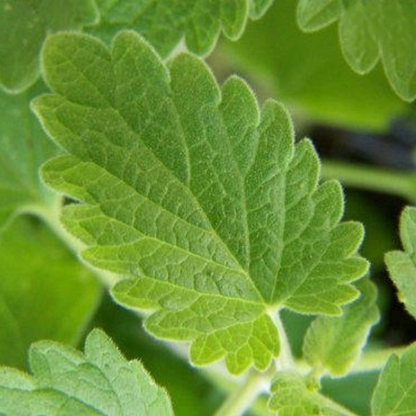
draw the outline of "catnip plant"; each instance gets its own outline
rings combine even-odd
[[[104,414],[109,415],[185,415],[200,414],[235,415],[416,415],[416,345],[395,347],[369,337],[373,327],[384,319],[369,261],[360,253],[366,225],[343,217],[349,186],[398,195],[412,203],[416,201],[415,175],[320,159],[312,141],[296,133],[314,121],[346,127],[383,131],[391,119],[409,111],[416,96],[416,5],[408,0],[351,1],[327,0],[162,0],[0,0],[0,319],[0,415]],[[416,207],[404,207],[399,224],[402,248],[385,254],[385,266],[408,313],[416,320]],[[315,69],[320,57],[313,48],[321,50],[327,71],[342,68],[327,88]],[[194,379],[216,392],[210,404],[200,402]],[[241,74],[248,69],[259,94]],[[117,328],[115,341],[100,327]],[[240,68],[240,75],[227,74],[232,64]],[[338,390],[337,381],[353,384]],[[327,33],[337,28],[339,40]],[[298,58],[306,50],[304,66]]]

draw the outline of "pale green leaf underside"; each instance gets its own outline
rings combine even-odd
[[[304,357],[309,364],[314,368],[325,370],[326,368],[332,376],[341,376],[347,373],[352,364],[357,360],[366,342],[370,329],[379,320],[379,313],[376,304],[376,288],[369,280],[365,280],[358,283],[357,287],[360,291],[360,297],[352,303],[344,307],[342,316],[336,317],[329,317],[323,316],[316,318],[308,329],[304,339],[303,352]]]
[[[51,341],[40,341],[32,345],[29,354],[30,366],[33,376],[5,367],[0,368],[0,414],[47,415],[78,415],[82,414],[95,415],[149,415],[160,416],[173,414],[169,399],[165,391],[157,386],[143,367],[138,361],[127,361],[106,334],[100,330],[93,330],[87,338],[84,353]]]
[[[284,306],[303,313],[339,314],[340,306],[353,300],[358,292],[350,283],[363,275],[368,267],[366,261],[355,254],[363,235],[362,227],[355,223],[340,223],[343,205],[339,183],[328,182],[318,187],[319,163],[311,143],[305,139],[295,147],[291,122],[284,109],[274,101],[267,102],[260,113],[252,93],[242,80],[232,77],[220,89],[203,62],[190,54],[180,54],[166,67],[148,44],[133,32],[123,32],[114,39],[111,50],[91,37],[72,34],[55,35],[48,40],[43,54],[44,74],[55,94],[39,98],[34,106],[47,131],[69,154],[50,161],[43,170],[43,178],[50,186],[82,202],[66,209],[62,218],[66,227],[89,247],[82,256],[93,265],[129,277],[114,288],[113,294],[121,303],[153,312],[146,322],[147,330],[160,337],[192,342],[191,357],[196,364],[205,364],[225,357],[230,372],[239,373],[252,364],[264,370],[278,351],[277,331],[266,310],[270,306]]]
[[[271,4],[273,0],[167,0],[163,1],[146,0],[142,1],[132,0],[96,0],[101,16],[99,24],[90,31],[106,39],[111,39],[116,32],[123,29],[134,29],[147,38],[163,57],[167,57],[183,40],[189,50],[200,55],[207,55],[214,46],[221,31],[229,38],[235,40],[242,34],[248,18],[260,18]]]
[[[398,290],[398,297],[404,304],[409,313],[416,319],[416,208],[412,207],[406,207],[401,215],[400,224],[400,235],[404,251],[393,251],[386,254],[385,259],[390,276]]]
[[[61,342],[75,344],[79,339],[101,296],[101,290],[94,276],[70,254],[46,228],[26,217],[20,216],[0,238],[0,365],[25,368],[27,351],[31,343],[43,339],[51,339]]]
[[[282,416],[308,416],[312,415],[335,416],[348,415],[348,413],[341,412],[327,399],[315,391],[308,389],[303,378],[298,374],[286,372],[281,372],[273,379],[271,390],[271,397],[269,401],[269,409],[275,414]]]
[[[38,121],[30,109],[30,100],[35,96],[46,91],[43,85],[38,84],[21,94],[12,96],[0,91],[0,112],[1,116],[0,129],[0,230],[4,227],[13,214],[20,210],[35,206],[46,207],[55,203],[57,196],[53,194],[40,182],[38,171],[42,163],[58,153],[55,145],[48,140]]]
[[[80,29],[85,25],[95,23],[98,17],[94,0],[0,0],[0,86],[11,92],[21,92],[34,83],[39,75],[39,57],[42,44],[48,34],[60,30],[75,30]]]
[[[306,31],[313,31],[318,30],[334,22],[339,20],[339,33],[342,51],[349,65],[358,73],[366,73],[372,70],[379,60],[381,60],[387,77],[395,92],[404,100],[413,101],[416,97],[416,2],[407,0],[379,0],[375,1],[357,0],[348,1],[336,0],[300,0],[298,6],[298,21],[302,29]]]
[[[415,415],[416,391],[416,345],[414,344],[408,348],[404,354],[400,357],[394,355],[390,358],[381,374],[375,389],[372,399],[372,415],[377,416]]]

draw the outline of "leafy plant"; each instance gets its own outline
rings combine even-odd
[[[295,140],[294,127],[303,120],[385,128],[389,115],[412,110],[386,92],[384,110],[368,110],[365,117],[352,110],[354,100],[346,99],[339,109],[348,109],[348,116],[332,110],[328,92],[315,103],[313,94],[298,94],[293,102],[306,104],[293,122],[283,104],[268,98],[262,105],[244,79],[234,75],[220,82],[202,57],[211,53],[221,32],[234,42],[240,37],[249,19],[260,25],[273,2],[269,0],[143,1],[78,0],[69,3],[0,1],[0,82],[8,92],[0,92],[0,414],[187,414],[171,383],[181,384],[180,373],[172,381],[168,367],[177,357],[199,369],[195,378],[203,378],[213,392],[211,405],[201,401],[199,414],[216,407],[219,415],[253,414],[307,415],[416,414],[413,379],[416,373],[415,346],[391,347],[384,339],[369,338],[372,327],[385,315],[377,303],[377,286],[370,279],[369,263],[359,253],[365,231],[361,223],[344,219],[344,194],[338,179],[347,183],[416,199],[413,173],[393,174],[356,165],[323,162],[323,173],[329,180],[321,180],[321,163],[311,139]],[[386,27],[378,26],[389,6],[384,1],[377,7],[360,2],[298,2],[298,22],[306,29],[316,29],[341,18],[341,37],[348,33],[347,59],[362,72],[370,70],[381,56],[389,78],[401,95],[413,99],[408,73],[397,67],[394,75],[388,72],[393,58],[389,47],[397,44],[394,30],[386,47]],[[399,231],[405,250],[389,252],[385,260],[400,299],[415,318],[416,208],[405,208]],[[92,329],[85,342],[84,354],[75,349],[93,317],[101,292],[111,293],[112,302],[133,312],[130,323],[115,311],[111,325],[108,317],[94,321],[109,327],[124,353],[134,359],[128,362],[102,330]],[[290,80],[293,91],[316,81],[313,92],[326,78],[307,77],[306,85],[294,57],[302,42],[286,40],[293,53],[264,59],[264,63],[283,60],[282,82]],[[223,57],[227,50],[234,56],[248,56],[251,45],[245,39],[214,52],[209,61],[219,74],[233,59]],[[353,402],[336,389],[337,380],[370,383],[361,396],[353,393]],[[352,52],[372,42],[361,37],[370,34],[377,45],[355,62]],[[411,58],[405,60],[414,37],[402,48],[393,48],[404,59],[397,62],[411,68]],[[357,80],[348,76],[336,86],[340,92],[355,88]],[[162,371],[144,357],[165,354]],[[166,390],[158,386],[135,358],[141,358]],[[263,64],[250,66],[254,80],[260,79]],[[314,58],[305,62],[304,74],[313,74]],[[360,94],[376,94],[373,80]],[[412,7],[403,6],[407,19],[415,15]],[[275,28],[287,37],[289,25]],[[140,320],[148,334],[135,331]],[[28,353],[29,363],[26,369],[24,357]]]

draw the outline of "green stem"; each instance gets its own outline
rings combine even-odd
[[[277,370],[280,371],[289,369],[293,369],[295,366],[294,360],[291,349],[286,332],[283,324],[280,318],[279,312],[275,312],[277,313],[272,314],[272,318],[277,328],[279,334],[280,348],[280,352],[278,360],[276,362]]]
[[[238,416],[244,413],[245,410],[249,408],[252,403],[262,391],[266,391],[270,380],[275,371],[274,365],[268,371],[261,373],[255,370],[251,370],[242,384],[236,388],[232,394],[228,397],[220,408],[216,412],[215,416]]]
[[[398,347],[378,349],[368,351],[364,351],[360,358],[353,366],[348,372],[348,376],[349,375],[366,372],[376,371],[380,371],[384,368],[387,361],[391,355],[395,354],[400,356],[408,349],[408,345]],[[302,359],[296,361],[296,366],[299,370],[303,372],[307,372],[310,368],[309,364]]]
[[[322,177],[326,179],[338,179],[343,185],[368,190],[381,192],[405,198],[411,202],[416,204],[416,179],[414,174],[405,173],[355,164],[329,161],[323,160]]]
[[[407,350],[408,346],[401,346],[399,347],[391,348],[387,348],[376,350],[365,351],[362,355],[358,362],[352,368],[349,373],[357,373],[381,370],[385,365],[390,356],[394,354],[400,356]]]

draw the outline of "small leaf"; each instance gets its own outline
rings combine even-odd
[[[77,343],[100,298],[101,290],[94,276],[73,257],[44,226],[26,217],[19,217],[1,237],[0,242],[0,364],[23,368],[25,367],[27,350],[31,343],[45,338],[72,344]]]
[[[413,101],[416,97],[416,27],[414,23],[416,18],[416,3],[408,0],[384,0],[372,1],[354,0],[346,2],[339,0],[300,0],[298,4],[298,21],[302,29],[306,31],[316,31],[339,19],[339,33],[342,50],[349,65],[358,73],[366,73],[373,69],[377,62],[381,60],[387,77],[392,87],[401,98],[407,101]]]
[[[403,211],[400,221],[400,235],[404,251],[393,251],[386,254],[385,259],[390,276],[398,290],[398,296],[400,300],[405,306],[409,313],[416,319],[416,208],[410,207],[406,207]]]
[[[0,0],[0,86],[11,92],[18,93],[35,83],[39,75],[39,57],[42,44],[44,40],[49,33],[61,30],[78,30],[85,26],[93,23],[99,18],[93,0]]]
[[[304,31],[311,32],[324,28],[340,18],[343,10],[342,0],[319,0],[313,2],[309,0],[299,0],[297,11],[297,19],[300,26]]]
[[[278,372],[272,383],[271,390],[272,395],[269,401],[269,407],[275,415],[284,416],[308,416],[313,415],[334,416],[349,415],[350,413],[341,411],[329,400],[315,391],[308,388],[303,378],[298,374],[286,372]]]
[[[319,163],[311,142],[305,139],[295,146],[291,121],[282,106],[272,101],[266,102],[260,114],[252,92],[242,80],[233,76],[220,89],[203,61],[186,53],[177,56],[166,66],[147,43],[133,32],[123,32],[114,39],[111,50],[89,36],[62,34],[48,38],[43,57],[45,77],[55,93],[36,100],[34,107],[50,135],[69,153],[48,162],[43,171],[43,179],[55,189],[81,202],[68,207],[62,216],[66,227],[89,247],[82,255],[92,265],[128,277],[113,289],[114,297],[124,305],[151,311],[145,327],[157,337],[191,342],[191,358],[195,364],[205,364],[224,358],[230,371],[238,375],[252,364],[264,371],[279,351],[277,330],[268,311],[284,306],[302,313],[340,314],[342,305],[354,300],[358,293],[351,283],[367,271],[367,262],[355,253],[364,235],[362,227],[354,223],[339,223],[343,208],[343,198],[340,186],[336,181],[318,185]]]
[[[249,14],[252,19],[260,19],[272,5],[273,4],[273,0],[253,0],[249,1]]]
[[[92,33],[105,39],[110,40],[119,31],[123,29],[133,29],[143,35],[158,51],[164,57],[168,56],[183,40],[189,50],[199,55],[208,55],[214,47],[221,31],[230,39],[236,40],[240,37],[244,29],[248,18],[260,18],[271,4],[273,0],[190,0],[184,1],[166,0],[162,3],[151,0],[146,0],[139,2],[135,0],[96,0],[101,16],[99,24],[91,30]]]
[[[30,415],[83,414],[100,415],[104,414],[121,415],[173,415],[172,408],[167,393],[156,385],[138,361],[127,361],[106,334],[100,330],[93,330],[87,338],[84,355],[72,348],[50,341],[40,341],[32,345],[29,354],[30,365],[33,377],[9,368],[0,368],[0,413]]]
[[[339,317],[325,317],[323,316],[316,318],[307,331],[304,342],[303,350],[306,361],[313,367],[320,370],[327,369],[334,376],[342,376],[347,373],[352,364],[357,360],[365,344],[371,328],[379,319],[379,313],[376,304],[376,288],[369,280],[365,280],[358,283],[356,288],[360,289],[361,295],[356,301],[344,307],[343,314]]]
[[[394,355],[390,357],[384,369],[381,374],[372,397],[372,413],[374,416],[411,415],[415,414],[416,392],[416,385],[415,381],[416,371],[416,345],[411,345],[401,357]]]
[[[29,104],[33,97],[45,91],[45,87],[40,84],[21,94],[12,96],[0,91],[0,113],[2,117],[0,127],[0,230],[5,227],[13,215],[20,211],[29,209],[34,206],[43,207],[49,207],[57,202],[58,196],[52,193],[40,181],[38,171],[42,163],[58,153],[58,149],[48,139],[42,130],[39,122],[30,110]]]

